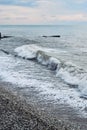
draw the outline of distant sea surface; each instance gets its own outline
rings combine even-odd
[[[9,38],[1,39],[0,42],[0,80],[4,82],[12,84],[11,90],[15,93],[20,92],[18,93],[28,101],[39,103],[44,101],[46,103],[50,102],[54,104],[66,104],[78,111],[78,115],[82,116],[87,117],[87,26],[85,25],[30,25],[0,25],[0,31],[2,34],[2,36],[6,35],[10,36],[14,36]],[[50,37],[48,36],[53,36],[51,35],[60,35],[60,37]],[[43,36],[47,36],[48,37],[43,37]]]

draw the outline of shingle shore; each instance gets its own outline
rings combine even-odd
[[[27,104],[23,101],[15,96],[11,93],[6,90],[2,87],[0,87],[0,130],[79,130],[81,129],[80,126],[73,124],[73,125],[69,123],[70,124],[65,124],[60,120],[56,120],[56,122],[57,122],[59,123],[55,123],[55,121],[54,121],[53,125],[52,122],[48,121],[43,118],[44,117],[40,115],[36,112],[34,110],[29,104]],[[48,119],[49,121],[49,118]]]

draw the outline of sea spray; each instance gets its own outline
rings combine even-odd
[[[23,45],[23,46],[16,48],[15,51],[16,52],[18,56],[25,57],[25,59],[30,59],[30,60],[34,59],[39,63],[42,65],[47,66],[49,69],[57,71],[56,72],[56,77],[61,78],[63,82],[69,85],[70,86],[75,87],[73,88],[78,88],[79,92],[80,92],[82,97],[87,97],[87,75],[86,71],[81,68],[77,66],[72,63],[68,62],[64,62],[61,60],[51,56],[51,55],[49,54],[52,53],[52,49],[51,48],[51,52],[50,51],[50,49],[45,48],[43,49],[42,47],[34,45]],[[84,81],[84,77],[86,77],[85,79]],[[50,53],[48,53],[49,51]]]
[[[63,81],[69,85],[73,86],[74,87],[78,86],[79,81],[77,77],[73,76],[70,75],[70,73],[62,68],[61,69],[57,71],[56,76],[61,78]]]
[[[46,55],[44,52],[39,50],[38,52],[37,50],[36,57],[37,60],[40,64],[48,66],[49,62],[49,60],[50,56]]]
[[[25,45],[18,47],[15,49],[15,53],[16,52],[18,56],[24,57],[26,59],[32,59],[36,58],[36,54],[39,48],[39,47],[32,45]]]
[[[36,55],[37,61],[41,64],[47,66],[49,69],[54,70],[55,70],[60,67],[60,63],[62,63],[57,59],[48,55],[44,52],[42,51],[38,51]]]
[[[48,51],[49,53],[50,49],[45,48],[47,49],[44,48],[44,49],[38,46],[34,45],[24,45],[20,47],[18,47],[14,50],[17,54],[17,55],[22,57],[26,59],[32,59],[30,60],[35,59],[36,59],[38,63],[39,63],[46,66],[50,69],[52,70],[56,70],[59,65],[60,67],[60,63],[62,63],[57,59],[49,55],[48,56]],[[51,50],[52,52],[52,49]]]

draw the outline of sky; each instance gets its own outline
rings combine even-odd
[[[26,25],[33,24],[37,25],[39,24],[44,25],[42,24],[48,25],[53,24],[53,25],[73,23],[87,23],[87,0],[0,0],[0,24],[17,24]]]

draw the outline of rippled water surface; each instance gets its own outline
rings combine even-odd
[[[16,87],[11,88],[16,92],[19,92],[22,96],[26,98],[27,101],[37,102],[50,102],[53,104],[66,104],[78,111],[78,114],[82,116],[82,115],[87,116],[87,110],[86,112],[87,104],[87,26],[35,26],[31,25],[33,26],[0,26],[0,30],[2,33],[2,35],[9,35],[13,36],[13,37],[6,39],[4,39],[0,40],[0,80],[6,82],[11,83]],[[33,43],[33,46],[37,46],[41,47],[43,51],[48,50],[47,54],[58,59],[59,60],[64,64],[62,69],[53,71],[48,68],[45,66],[38,63],[37,61],[33,60],[28,60],[23,57],[19,57],[16,53],[16,58],[14,50],[18,47],[22,46],[23,45],[32,45]],[[62,36],[60,38],[48,37],[46,38],[41,36],[43,36],[44,35],[49,36],[54,35],[58,35]],[[9,53],[9,55],[3,52],[2,50],[4,50]],[[78,86],[72,84],[71,82],[72,80]],[[78,85],[77,81],[79,82]]]

